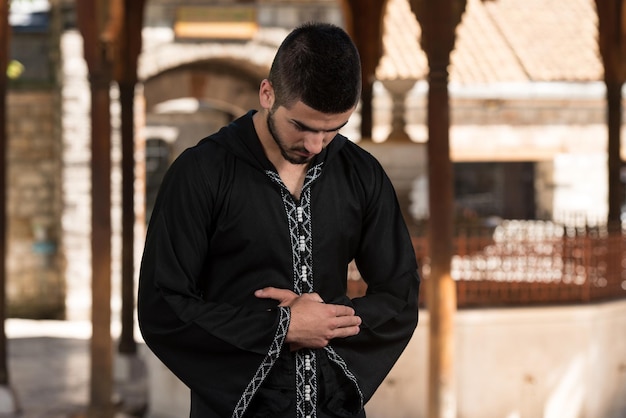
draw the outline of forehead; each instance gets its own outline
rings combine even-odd
[[[356,108],[354,108],[342,113],[323,113],[312,108],[300,101],[296,101],[292,106],[288,107],[280,106],[278,110],[289,120],[303,124],[310,128],[317,130],[331,130],[346,124]]]

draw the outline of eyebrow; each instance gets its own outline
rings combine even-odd
[[[291,119],[292,123],[296,124],[299,128],[306,131],[315,132],[332,132],[340,130],[343,127],[349,122],[347,121],[345,122],[335,128],[324,130],[315,129],[297,120],[293,119]]]

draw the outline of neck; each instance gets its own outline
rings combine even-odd
[[[268,129],[265,112],[258,112],[253,115],[253,124],[267,158],[274,166],[281,179],[287,188],[294,197],[299,198],[300,193],[304,180],[308,166],[307,164],[292,164],[283,157],[279,148]]]
[[[278,169],[291,166],[296,169],[301,169],[305,172],[308,167],[308,164],[295,164],[285,159],[278,145],[274,139],[267,125],[267,112],[260,111],[254,114],[253,117],[253,122],[256,132],[266,156],[271,163]]]

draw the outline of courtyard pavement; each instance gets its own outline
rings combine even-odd
[[[51,321],[39,321],[16,319],[7,319],[5,325],[7,337],[9,380],[9,388],[12,392],[18,408],[18,412],[9,414],[0,414],[1,418],[77,418],[84,417],[89,403],[89,385],[90,363],[89,346],[91,331],[90,322]],[[126,365],[134,364],[122,373],[127,377],[121,379],[118,369],[120,364],[116,362],[115,382],[113,390],[118,412],[117,417],[144,416],[146,399],[145,370],[136,359],[122,363]],[[143,347],[142,343],[138,348],[139,352]]]

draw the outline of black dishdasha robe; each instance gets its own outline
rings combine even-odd
[[[245,417],[364,417],[364,407],[410,340],[417,323],[419,279],[414,252],[392,185],[377,159],[340,134],[310,164],[299,201],[290,194],[265,155],[252,123],[253,110],[179,155],[163,180],[148,229],[139,282],[138,313],[142,335],[153,352],[191,389],[191,416],[204,418]],[[324,349],[291,351],[283,344],[290,320],[290,311],[273,300],[255,298],[254,291],[268,286],[290,289],[297,293],[318,292],[325,302],[351,306],[362,319],[361,332],[356,336],[334,340]],[[353,259],[368,287],[366,296],[352,299],[346,297],[348,265]]]

